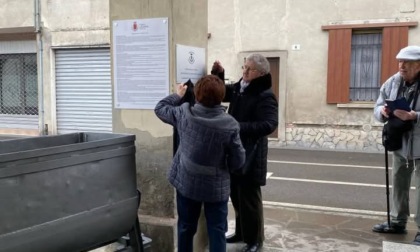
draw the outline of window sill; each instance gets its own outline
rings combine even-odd
[[[352,103],[338,104],[337,103],[337,107],[340,108],[350,108],[367,109],[373,109],[375,104],[376,103],[370,102],[350,102]]]

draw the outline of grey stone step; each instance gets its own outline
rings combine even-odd
[[[420,252],[420,246],[418,246],[411,244],[400,243],[385,241],[383,241],[383,252]]]

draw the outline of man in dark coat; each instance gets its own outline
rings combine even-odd
[[[243,76],[237,83],[230,85],[226,85],[226,95],[224,101],[229,102],[228,113],[232,115],[240,124],[240,135],[242,143],[246,151],[245,175],[231,175],[231,198],[233,206],[235,210],[236,218],[235,234],[227,238],[227,242],[231,243],[243,241],[248,245],[241,251],[251,252],[260,251],[264,240],[264,223],[261,187],[266,184],[268,143],[267,136],[277,128],[278,124],[278,103],[274,94],[271,89],[272,82],[269,62],[265,57],[259,54],[251,54],[246,59],[243,68]],[[219,76],[219,78],[224,78],[224,69],[218,60],[213,64],[212,73]]]

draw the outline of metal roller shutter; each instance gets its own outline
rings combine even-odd
[[[57,133],[60,134],[79,131],[90,132],[112,132],[112,94],[110,64],[110,49],[90,49],[61,49],[56,51],[56,97]]]

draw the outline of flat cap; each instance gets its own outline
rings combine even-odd
[[[420,46],[408,46],[406,47],[401,49],[399,53],[397,54],[396,59],[401,60],[410,60],[415,61],[420,60]]]

